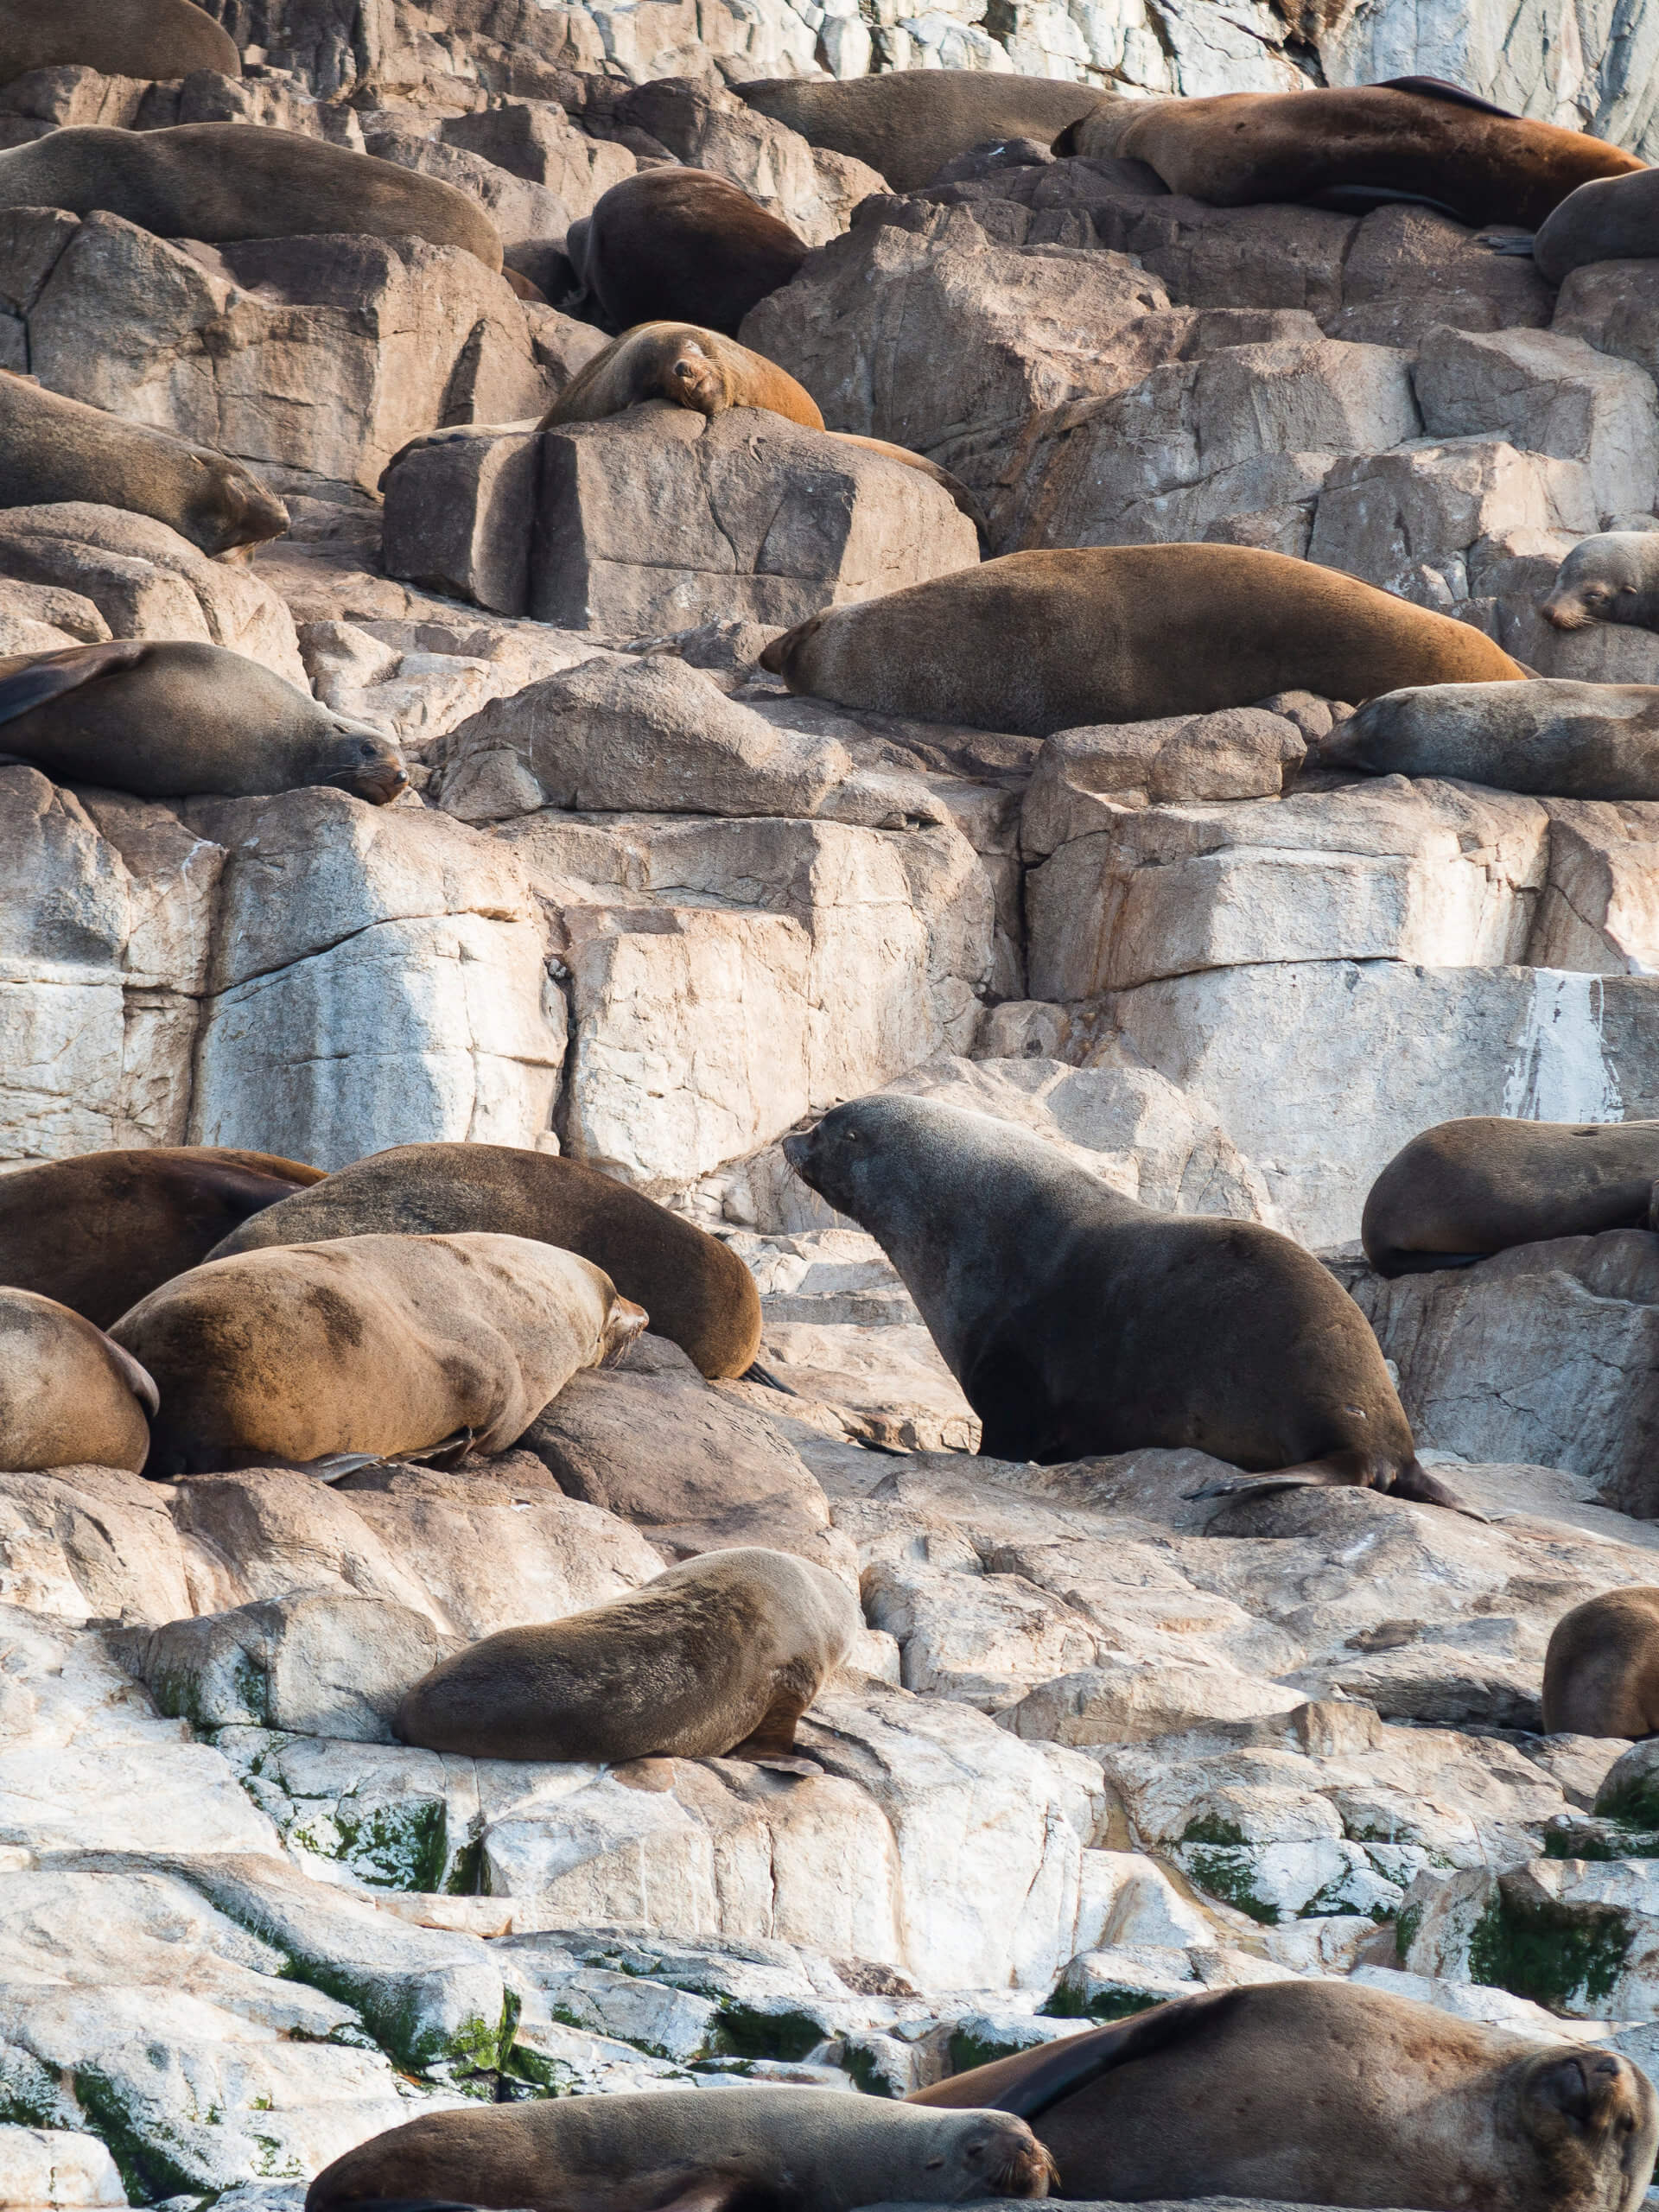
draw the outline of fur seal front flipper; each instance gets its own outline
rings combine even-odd
[[[118,640],[91,645],[79,645],[28,659],[21,665],[9,667],[0,662],[0,725],[10,722],[52,701],[115,672],[137,668],[150,648],[144,640]],[[10,759],[21,757],[0,753],[0,757]]]
[[[1116,2069],[1185,2041],[1206,2022],[1236,2006],[1243,1992],[1233,1988],[1158,2005],[1125,2020],[1063,2042],[1019,2052],[912,2094],[906,2102],[1003,2111],[1030,2124],[1058,2103]],[[971,2097],[959,2088],[971,2080]]]

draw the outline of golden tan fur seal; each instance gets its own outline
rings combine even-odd
[[[441,1662],[404,1695],[393,1726],[403,1743],[467,1757],[619,1763],[648,1756],[778,1758],[792,1751],[796,1725],[864,1624],[856,1597],[832,1574],[809,1561],[764,1548],[736,1548],[683,1560],[634,1592],[553,1623],[503,1630]]]
[[[144,1412],[157,1408],[156,1386],[137,1361],[81,1316],[52,1300],[17,1288],[0,1288],[0,1470],[35,1471],[83,1464],[139,1471],[150,1445]]]
[[[1357,208],[1394,198],[1427,201],[1469,224],[1503,223],[1535,230],[1555,207],[1589,179],[1621,176],[1644,168],[1638,159],[1586,133],[1510,115],[1452,86],[1424,78],[1355,87],[1140,100],[1110,96],[1055,140],[1056,152],[1145,161],[1173,192],[1222,207],[1313,200]]]
[[[811,618],[766,647],[761,664],[798,691],[852,708],[1046,737],[1065,728],[1215,711],[1294,689],[1352,702],[1408,683],[1524,681],[1525,671],[1479,632],[1332,569],[1257,549],[1185,543],[1022,552]]]
[[[610,329],[620,332],[655,320],[683,321],[734,337],[743,317],[761,299],[791,280],[810,251],[794,232],[729,181],[708,170],[677,166],[645,170],[608,188],[589,216],[571,225],[566,251]]]
[[[350,1452],[394,1456],[465,1437],[484,1455],[508,1449],[575,1372],[620,1355],[646,1320],[595,1266],[575,1255],[526,1238],[472,1234],[447,1236],[363,1236],[263,1251],[207,1262],[162,1286],[121,1319],[110,1334],[153,1373],[162,1399],[145,1471],[153,1477],[282,1462],[304,1465]]]
[[[0,84],[39,68],[81,65],[107,75],[170,82],[203,69],[234,78],[241,74],[241,54],[227,32],[192,0],[0,0]]]
[[[1016,2054],[913,2094],[922,2107],[990,2106],[1025,2116],[1056,2160],[1068,2196],[1132,2201],[1241,2196],[1316,2204],[1414,2206],[1421,2212],[1637,2212],[1653,2170],[1659,2122],[1653,2088],[1631,2062],[1601,2044],[1541,2044],[1401,1998],[1337,1980],[1292,1980],[1213,1993],[1158,2006],[1112,2026]]]
[[[1052,2167],[1024,2123],[1001,2113],[929,2113],[916,2106],[785,2086],[761,2086],[577,2097],[428,2113],[372,2139],[335,2160],[309,2185],[305,2212],[334,2212],[358,2202],[463,2200],[469,2205],[537,2212],[842,2212],[881,2199],[948,2203],[1046,2195]]]
[[[1542,1701],[1544,1732],[1642,1740],[1659,1733],[1659,1587],[1637,1586],[1609,1591],[1571,1610],[1554,1625],[1545,1656]]]

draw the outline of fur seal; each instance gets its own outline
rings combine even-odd
[[[29,1166],[0,1177],[0,1281],[58,1300],[103,1330],[161,1284],[200,1263],[219,1240],[251,1215],[322,1179],[322,1171],[272,1155],[227,1148],[185,1147],[110,1150]]]
[[[1516,224],[1532,231],[1586,180],[1623,176],[1644,167],[1635,156],[1585,133],[1520,118],[1433,79],[1411,78],[1355,87],[1141,100],[1111,95],[1055,139],[1055,152],[1145,161],[1172,191],[1217,207],[1306,201],[1362,212],[1382,201],[1402,199],[1427,203],[1467,224]]]
[[[99,210],[118,215],[158,237],[221,244],[244,239],[352,233],[395,239],[413,237],[470,251],[494,273],[502,268],[501,238],[486,212],[469,194],[438,179],[310,137],[257,124],[204,122],[138,132],[101,126],[72,126],[0,153],[0,208],[51,206],[84,216]]]
[[[590,1262],[534,1240],[476,1234],[449,1236],[362,1236],[257,1252],[204,1263],[151,1292],[115,1325],[110,1334],[154,1375],[162,1399],[144,1471],[153,1477],[281,1462],[305,1465],[347,1452],[390,1456],[461,1440],[485,1456],[508,1449],[575,1372],[618,1357],[647,1319]]]
[[[1213,1217],[1164,1215],[1119,1194],[1027,1132],[939,1102],[878,1093],[838,1107],[783,1145],[789,1164],[808,1185],[878,1239],[910,1291],[938,1347],[982,1421],[986,1457],[1052,1463],[1151,1446],[1194,1448],[1274,1480],[1236,1487],[1366,1486],[1422,1502],[1456,1506],[1456,1497],[1418,1464],[1409,1425],[1365,1317],[1325,1268],[1292,1240],[1259,1224]]]
[[[1038,77],[963,69],[914,69],[842,80],[798,79],[750,80],[733,87],[747,105],[787,125],[815,145],[855,158],[879,172],[897,193],[920,191],[946,162],[992,143],[1024,137],[1046,143],[1097,105],[1100,94],[1091,86]]]
[[[249,469],[232,459],[50,391],[10,373],[0,372],[0,507],[88,501],[152,517],[170,526],[210,556],[278,537],[289,528],[289,509]]]
[[[857,1599],[822,1567],[772,1549],[745,1548],[709,1553],[677,1564],[634,1592],[553,1623],[514,1628],[490,1636],[440,1663],[406,1692],[392,1725],[401,1742],[436,1751],[493,1758],[618,1763],[649,1756],[779,1758],[792,1752],[796,1724],[864,1625]]]
[[[311,2183],[304,2212],[333,2212],[356,2203],[461,2198],[473,2205],[537,2212],[639,2212],[642,2207],[694,2212],[834,2212],[888,2198],[958,2204],[987,2196],[1044,2196],[1052,2165],[1024,2122],[998,2113],[928,2113],[918,2106],[779,2085],[634,2093],[431,2112],[373,2138],[336,2159]]]
[[[80,65],[105,74],[168,82],[206,69],[234,79],[242,73],[241,56],[230,35],[192,0],[52,0],[48,6],[34,0],[7,0],[0,9],[0,84],[40,68]]]
[[[1659,686],[1610,684],[1537,677],[1522,684],[1447,681],[1390,690],[1373,698],[1310,752],[1309,766],[1351,767],[1373,774],[1458,779],[1516,793],[1590,800],[1633,800],[1659,798]]]
[[[790,687],[849,707],[1039,736],[1088,724],[1130,722],[1247,704],[1289,689],[1355,702],[1409,683],[1522,682],[1525,671],[1479,632],[1338,572],[1270,551],[1209,544],[1181,543],[1023,552],[812,617],[766,647],[760,662]]]
[[[1554,1627],[1546,1652],[1542,1697],[1544,1732],[1643,1740],[1659,1732],[1659,1587],[1638,1586],[1609,1591],[1569,1611]]]
[[[703,169],[675,166],[653,168],[621,180],[601,195],[588,218],[571,225],[566,248],[579,279],[591,295],[607,327],[618,333],[659,319],[695,323],[733,338],[750,308],[791,280],[810,251],[795,232],[725,178]]]
[[[203,643],[118,640],[46,653],[0,658],[0,759],[35,766],[55,782],[94,785],[155,799],[203,793],[252,797],[315,785],[330,785],[375,805],[387,804],[408,786],[399,750],[378,730],[335,713],[261,664],[232,652]]]
[[[1562,561],[1540,611],[1554,627],[1569,632],[1600,622],[1659,630],[1659,531],[1621,531],[1598,533],[1582,539]]]
[[[1208,1993],[1160,2005],[1107,2028],[1006,2057],[913,2094],[911,2102],[931,2107],[988,2105],[1030,2119],[1073,2197],[1137,2200],[1268,2196],[1305,2203],[1410,2205],[1431,2212],[1637,2212],[1655,2164],[1659,2107],[1645,2075],[1606,2045],[1545,2044],[1449,2015],[1428,2005],[1338,1980],[1292,1980]]]
[[[1659,1121],[1639,1121],[1586,1126],[1475,1116],[1436,1125],[1415,1136],[1384,1166],[1368,1194],[1362,1217],[1362,1240],[1369,1263],[1384,1277],[1464,1267],[1512,1246],[1630,1228],[1648,1229],[1659,1166]]]
[[[51,1299],[18,1288],[0,1288],[0,1470],[34,1472],[83,1463],[139,1471],[150,1446],[145,1413],[158,1408],[156,1385],[137,1361],[80,1315]]]
[[[1532,242],[1533,258],[1548,283],[1559,286],[1575,268],[1594,262],[1652,258],[1656,250],[1656,220],[1659,219],[1659,171],[1630,162],[1630,173],[1599,176],[1581,183],[1541,221]]]
[[[710,1379],[741,1376],[754,1359],[762,1325],[759,1298],[750,1270],[728,1246],[631,1187],[579,1160],[524,1149],[477,1142],[433,1142],[394,1147],[343,1167],[320,1186],[247,1221],[217,1245],[211,1257],[372,1233],[430,1234],[481,1231],[538,1239],[579,1254],[605,1271],[622,1295],[647,1308],[654,1332],[674,1340]]]

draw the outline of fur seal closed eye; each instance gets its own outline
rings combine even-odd
[[[1656,250],[1656,222],[1659,218],[1659,171],[1631,163],[1636,173],[1599,177],[1581,184],[1542,220],[1532,242],[1533,257],[1546,281],[1559,287],[1575,268],[1596,262],[1652,258]]]
[[[571,226],[566,251],[609,328],[619,333],[659,319],[694,323],[734,338],[744,316],[759,301],[790,281],[807,256],[808,247],[790,228],[727,179],[707,170],[677,166],[646,170],[614,184],[599,199],[589,217]]]
[[[0,1287],[0,1470],[41,1472],[61,1465],[95,1465],[139,1471],[150,1444],[144,1411],[156,1410],[157,1387],[138,1362],[84,1318],[50,1299],[21,1289]]]
[[[105,74],[147,80],[173,81],[204,69],[232,78],[241,76],[241,54],[228,32],[191,0],[6,0],[0,7],[0,84],[39,68],[79,65]]]
[[[1659,1733],[1659,1588],[1637,1586],[1606,1592],[1571,1610],[1554,1625],[1545,1656],[1542,1700],[1544,1732],[1643,1740]]]
[[[219,1240],[251,1215],[323,1179],[322,1171],[276,1156],[227,1148],[189,1147],[117,1149],[35,1165],[0,1177],[0,1281],[56,1300],[103,1330],[166,1281],[200,1263]]]
[[[283,1462],[304,1465],[350,1452],[394,1456],[464,1438],[486,1456],[509,1449],[575,1371],[618,1357],[647,1319],[590,1262],[543,1243],[500,1235],[363,1236],[254,1253],[206,1263],[164,1284],[122,1318],[109,1333],[153,1374],[162,1396],[145,1472],[153,1478]]]
[[[1184,543],[1022,552],[812,617],[765,648],[760,663],[796,690],[856,709],[1043,737],[1069,728],[1208,713],[1294,689],[1353,702],[1408,683],[1523,682],[1526,671],[1480,632],[1338,572],[1270,551],[1209,544]]]
[[[1197,1449],[1273,1481],[1239,1484],[1245,1491],[1305,1485],[1375,1487],[1412,1500],[1456,1506],[1455,1496],[1417,1463],[1410,1427],[1364,1315],[1325,1268],[1290,1239],[1259,1224],[1211,1217],[1163,1215],[1121,1195],[1025,1131],[938,1102],[879,1093],[832,1109],[810,1132],[785,1139],[785,1157],[804,1182],[877,1238],[909,1289],[938,1349],[982,1421],[986,1457],[1052,1463],[1151,1446]]]
[[[719,1240],[637,1191],[582,1161],[518,1147],[467,1141],[410,1144],[377,1154],[334,1173],[321,1185],[248,1220],[215,1247],[213,1259],[276,1246],[375,1233],[431,1234],[480,1231],[532,1238],[578,1253],[604,1271],[622,1295],[647,1308],[654,1332],[671,1338],[710,1379],[741,1376],[759,1350],[762,1316],[753,1278],[740,1257]]]
[[[619,1763],[649,1756],[779,1758],[792,1752],[796,1724],[864,1625],[857,1599],[835,1576],[810,1562],[770,1549],[743,1548],[706,1554],[676,1565],[634,1592],[553,1623],[500,1630],[442,1662],[405,1693],[392,1726],[400,1741],[433,1750],[479,1758]]]
[[[1540,611],[1558,630],[1573,631],[1599,622],[1659,630],[1659,530],[1600,532],[1581,540],[1561,563]]]
[[[375,805],[387,804],[408,786],[398,748],[376,729],[339,715],[256,661],[207,644],[118,640],[43,654],[0,658],[0,758],[34,766],[56,783],[94,785],[152,799],[204,794],[257,797],[315,785],[330,785]]]
[[[483,2208],[524,2208],[524,2212],[669,2212],[676,2205],[713,2212],[839,2212],[883,2199],[948,2203],[1046,2195],[1052,2164],[1023,2121],[999,2113],[928,2113],[915,2105],[772,2085],[569,2098],[427,2113],[362,2144],[330,2164],[309,2185],[304,2212],[334,2212],[375,2200],[460,2199]]]
[[[1351,767],[1371,774],[1457,779],[1517,793],[1588,800],[1637,800],[1659,798],[1659,686],[1606,684],[1537,677],[1522,684],[1448,682],[1392,690],[1373,698],[1311,751],[1309,766]]]
[[[1507,1248],[1558,1238],[1649,1227],[1656,1183],[1659,1185],[1659,1122],[1650,1119],[1589,1126],[1474,1116],[1436,1125],[1412,1139],[1382,1169],[1368,1194],[1362,1217],[1361,1238],[1370,1266],[1385,1277],[1467,1266]]]
[[[1075,2197],[1129,2200],[1267,2196],[1306,2204],[1410,2206],[1429,2212],[1637,2212],[1654,2168],[1659,2109],[1646,2075],[1605,2044],[1543,2044],[1380,1992],[1336,1980],[1290,1980],[1209,1993],[1159,2006],[1108,2028],[1017,2054],[913,2094],[911,2102],[929,2107],[988,2105],[1028,2118]]]

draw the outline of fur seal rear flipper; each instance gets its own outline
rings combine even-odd
[[[1378,81],[1383,88],[1415,93],[1424,97],[1439,99],[1514,121],[1525,120],[1514,111],[1495,105],[1449,81],[1425,76],[1408,76]]]
[[[144,640],[117,640],[92,645],[77,645],[29,659],[26,664],[7,670],[0,664],[0,726],[15,720],[37,708],[116,671],[137,668],[149,647]],[[0,759],[18,758],[0,751]]]
[[[1268,1494],[1303,1487],[1343,1488],[1362,1485],[1365,1479],[1362,1454],[1332,1454],[1326,1459],[1265,1474],[1214,1483],[1184,1495],[1189,1502],[1214,1497]],[[1389,1494],[1406,1500],[1447,1508],[1488,1525],[1489,1516],[1462,1502],[1452,1490],[1415,1459],[1392,1481]]]

